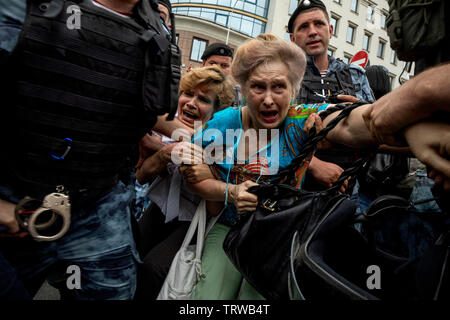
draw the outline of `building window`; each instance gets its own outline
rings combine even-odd
[[[371,38],[371,34],[366,33],[364,34],[363,43],[363,47],[362,49],[368,52],[371,50],[369,50],[370,46]]]
[[[391,52],[391,59],[390,63],[394,65],[398,64],[397,63],[397,59],[396,52],[397,51],[393,50]]]
[[[334,0],[335,3],[341,4],[341,0]]]
[[[289,42],[291,42],[290,38],[290,34],[291,33],[287,32],[285,34],[285,40]]]
[[[228,15],[220,14],[221,13],[216,13],[215,16],[215,22],[222,25],[227,26],[228,24]]]
[[[198,62],[202,62],[201,57],[207,45],[207,41],[205,40],[200,39],[196,38],[193,38],[192,46],[191,51],[190,60]]]
[[[336,48],[330,47],[329,47],[327,51],[327,54],[330,56],[334,57],[335,55]]]
[[[269,4],[269,0],[245,0],[232,1],[230,0],[189,0],[191,1],[185,0],[181,3],[174,0],[171,3],[180,3],[180,6],[174,7],[173,12],[174,14],[203,19],[228,27],[229,26],[233,30],[242,33],[251,37],[255,37],[261,33],[264,33],[266,28],[266,22],[257,17],[266,18]],[[199,3],[218,4],[218,6],[229,7],[234,4],[236,10],[232,15],[230,12],[231,11],[213,8],[201,7]],[[238,9],[259,17],[250,16],[236,12]],[[188,3],[195,3],[200,6],[189,6]]]
[[[394,74],[389,74],[390,81],[391,91],[394,87],[394,83],[396,78],[396,75]]]
[[[367,8],[367,19],[368,21],[372,21],[373,23],[374,15],[374,11],[375,11],[373,6],[372,5],[368,5]]]
[[[339,21],[339,17],[337,17],[333,15],[330,18],[330,25],[334,26],[333,27],[333,35],[336,36],[337,36]]]
[[[353,44],[354,40],[355,30],[356,32],[356,27],[352,25],[350,25],[348,26],[347,35],[347,40],[345,40],[349,43]]]
[[[348,54],[349,53],[344,53],[344,56],[343,61],[345,64],[349,64],[352,58],[352,55]]]
[[[383,59],[384,55],[385,46],[386,42],[384,40],[380,40],[379,43],[377,54],[377,58],[378,56],[379,58]]]
[[[356,14],[358,11],[358,2],[360,1],[356,0],[352,0],[351,5],[351,11],[355,12]]]
[[[294,12],[298,5],[298,0],[291,0],[290,3],[289,13],[291,16],[293,12]]]
[[[382,13],[381,16],[381,27],[382,29],[386,29],[386,23],[387,15],[386,13]]]

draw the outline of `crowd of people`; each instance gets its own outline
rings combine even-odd
[[[202,274],[192,294],[192,299],[265,299],[244,278],[224,252],[223,242],[230,229],[255,211],[259,204],[251,188],[262,183],[270,183],[300,153],[314,126],[319,132],[343,111],[333,109],[337,102],[350,104],[360,100],[365,103],[356,108],[329,133],[317,152],[297,171],[294,180],[284,182],[298,189],[323,190],[330,187],[365,149],[400,154],[404,165],[408,156],[415,157],[427,167],[429,180],[445,194],[450,193],[450,117],[449,64],[444,63],[427,69],[392,92],[386,83],[387,73],[383,68],[367,69],[335,59],[327,54],[329,42],[333,33],[326,7],[321,0],[301,1],[289,20],[290,43],[271,34],[262,34],[245,42],[235,50],[223,43],[212,43],[203,53],[203,67],[189,69],[177,82],[176,64],[180,65],[174,41],[174,18],[169,0],[85,0],[76,2],[83,15],[81,29],[75,31],[66,29],[67,1],[36,1],[14,0],[5,8],[0,8],[0,55],[2,70],[1,90],[5,103],[1,111],[0,142],[4,155],[0,161],[0,239],[0,299],[31,300],[45,280],[59,290],[63,299],[153,300],[157,297],[201,200],[205,199],[208,217],[220,216],[206,236],[202,257]],[[22,219],[43,207],[57,213],[60,209],[41,201],[53,193],[69,198],[70,228],[61,238],[48,241],[31,237]],[[345,182],[340,191],[349,195],[363,212],[387,184],[367,182],[363,174]],[[82,281],[78,289],[67,288],[67,268],[74,265],[80,269]],[[144,197],[150,204],[144,208],[136,205],[136,188],[146,186]],[[390,181],[389,193],[400,181]],[[337,101],[331,101],[330,93],[337,94]],[[333,110],[322,120],[320,113]],[[448,210],[444,202],[439,202],[443,211]]]

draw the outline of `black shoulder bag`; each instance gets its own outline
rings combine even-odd
[[[224,241],[223,248],[232,262],[250,284],[267,299],[275,300],[280,299],[289,299],[288,280],[290,247],[292,237],[296,231],[301,242],[305,241],[324,216],[340,211],[348,212],[353,215],[356,209],[355,205],[349,200],[347,195],[337,192],[345,180],[359,171],[366,159],[358,159],[353,166],[345,170],[334,186],[327,190],[318,192],[310,192],[299,190],[286,184],[277,183],[286,177],[288,182],[293,178],[297,167],[314,151],[318,142],[343,119],[348,116],[351,111],[366,102],[359,102],[352,105],[337,105],[324,112],[322,116],[326,116],[332,111],[342,110],[343,111],[315,136],[313,131],[305,143],[301,154],[295,158],[287,168],[281,171],[277,179],[266,185],[260,185],[250,190],[258,196],[259,205],[254,213],[250,215],[231,228]]]
[[[415,203],[411,203],[401,197],[390,195],[383,195],[372,202],[367,211],[357,217],[348,212],[343,211],[326,215],[311,233],[306,241],[302,241],[299,234],[294,234],[291,249],[291,260],[289,276],[289,286],[291,299],[312,300],[335,299],[344,300],[435,300],[450,301],[450,217],[448,212],[416,212],[412,210],[416,205],[436,199],[429,199]],[[354,228],[355,223],[361,225],[361,233]],[[411,251],[419,251],[412,256]]]

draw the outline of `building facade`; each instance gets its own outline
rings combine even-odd
[[[209,44],[216,42],[225,42],[235,49],[246,40],[255,37],[261,33],[272,33],[283,39],[289,40],[287,26],[290,16],[297,6],[298,0],[170,0],[176,17],[177,41],[182,50],[182,66],[184,70],[190,65],[196,67],[201,65],[201,57],[204,50]],[[389,70],[392,88],[399,87],[399,81],[405,81],[409,79],[411,66],[405,66],[405,62],[399,61],[390,46],[386,30],[386,21],[388,10],[387,0],[323,0],[327,7],[334,30],[329,49],[329,54],[348,63],[355,53],[361,50],[367,51],[369,55],[369,64],[374,65],[383,65]]]

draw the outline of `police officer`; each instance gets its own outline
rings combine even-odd
[[[174,24],[174,16],[172,13],[172,9],[171,4],[169,0],[158,0],[158,9],[160,13],[160,17],[162,22],[163,27],[166,32],[168,36],[168,39],[171,40],[173,36],[172,32],[173,28],[172,24]]]
[[[226,44],[222,43],[213,43],[206,48],[201,58],[203,62],[203,66],[217,65],[223,70],[225,74],[230,76],[231,72],[231,66],[233,58],[234,50]],[[239,85],[235,83],[235,98],[232,106],[237,106],[241,105],[242,98],[241,89]]]
[[[131,232],[129,203],[133,192],[117,179],[119,173],[142,136],[155,124],[158,115],[172,114],[177,103],[180,58],[178,48],[167,40],[162,27],[156,0],[84,0],[70,1],[62,0],[30,1],[14,0],[13,8],[23,8],[14,18],[15,27],[7,32],[1,23],[8,10],[0,7],[0,45],[7,54],[2,56],[5,67],[2,73],[2,107],[2,129],[9,134],[1,136],[2,160],[0,168],[0,223],[7,221],[11,237],[0,237],[0,250],[15,269],[31,295],[35,294],[45,278],[59,289],[63,298],[89,299],[132,299],[136,285],[136,265],[140,261]],[[45,209],[51,221],[60,214],[68,220],[58,218],[45,229],[33,233],[33,217]],[[12,233],[18,229],[14,217],[20,217],[21,226],[32,232],[33,237],[16,238]],[[56,237],[51,236],[62,228],[68,227],[67,232]]]
[[[291,41],[295,43],[304,50],[307,55],[307,65],[300,92],[298,96],[297,103],[321,103],[326,101],[330,95],[340,93],[353,96],[370,102],[374,101],[370,87],[364,71],[361,67],[352,64],[348,65],[328,55],[328,47],[333,31],[333,27],[329,22],[329,17],[324,3],[319,0],[303,0],[293,13],[289,21],[288,26]],[[321,185],[328,187],[339,177],[345,167],[354,162],[354,158],[348,156],[347,152],[341,152],[321,151],[312,160],[310,166],[310,172]],[[309,186],[311,188],[318,188],[318,186]],[[307,182],[305,188],[309,187]]]
[[[318,103],[326,101],[326,96],[330,93],[341,91],[346,94],[355,96],[360,99],[370,102],[374,101],[370,86],[365,75],[364,69],[354,64],[348,65],[339,60],[337,60],[327,54],[329,42],[333,33],[333,27],[329,22],[329,17],[323,2],[319,0],[303,0],[299,5],[290,18],[288,25],[288,29],[290,33],[290,39],[304,50],[307,55],[307,67],[300,96],[299,97],[299,103]]]
[[[234,50],[230,47],[223,43],[213,43],[206,48],[201,58],[203,62],[203,66],[217,65],[223,70],[225,74],[229,75],[231,72],[231,66],[233,58],[233,54]]]

